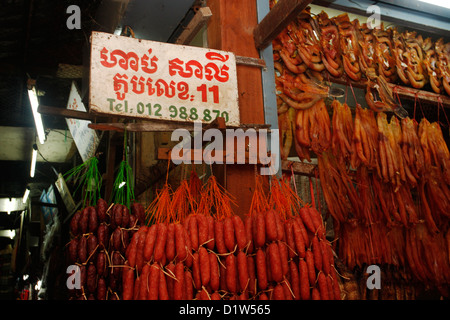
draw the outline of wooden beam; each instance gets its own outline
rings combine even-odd
[[[169,132],[178,129],[185,129],[190,131],[194,131],[193,123],[176,122],[166,121],[150,120],[148,121],[129,123],[118,122],[100,123],[92,123],[88,125],[88,127],[95,130],[124,132],[125,130],[132,132]],[[53,115],[77,119],[94,121],[107,119],[103,117],[99,117],[95,114],[62,108],[39,105],[38,112],[45,115]],[[212,122],[204,126],[203,129],[214,128],[226,128],[224,118],[218,117]],[[255,124],[254,128],[268,127]]]
[[[196,13],[192,19],[184,30],[175,42],[177,44],[189,45],[198,32],[205,26],[212,15],[211,10],[207,7],[201,7]]]
[[[53,115],[82,120],[91,120],[92,115],[90,113],[67,109],[63,108],[46,106],[44,105],[39,105],[38,107],[38,111],[40,114],[47,115]]]
[[[123,132],[126,130],[130,132],[168,132],[172,131],[176,129],[182,129],[193,130],[193,125],[184,123],[166,122],[150,121],[148,122],[124,123],[94,123],[88,124],[88,127],[95,130],[106,131],[112,131]]]
[[[38,107],[38,111],[40,114],[47,115],[61,116],[67,118],[77,119],[82,120],[88,120],[92,121],[100,119],[106,119],[103,117],[99,117],[88,112],[77,111],[64,108],[47,106],[43,105],[39,105]]]
[[[257,24],[257,1],[207,0],[207,4],[213,15],[208,24],[208,46],[212,49],[230,51],[239,56],[260,59],[260,54],[254,43],[253,31]],[[253,66],[238,64],[237,71],[240,124],[265,124],[261,69]],[[242,216],[248,213],[255,188],[255,165],[241,164],[225,165],[218,165],[213,167],[214,173],[218,180],[236,200],[236,204],[233,208],[235,213]]]
[[[289,23],[295,19],[299,13],[307,7],[313,0],[279,0],[266,16],[261,21],[254,30],[254,40],[256,48],[263,49],[269,45],[280,33],[283,30],[287,27]]]
[[[294,174],[297,174],[305,176],[314,177],[315,175],[315,170],[317,169],[317,165],[316,164],[312,164],[295,161],[282,160],[281,164],[282,168],[282,171],[285,172],[289,173],[294,172]]]
[[[154,120],[156,121],[151,121],[131,123],[120,123],[116,122],[112,123],[94,123],[88,124],[88,127],[95,130],[124,132],[126,130],[130,132],[170,132],[176,129],[184,129],[190,131],[194,131],[194,123],[186,123]],[[222,117],[217,117],[215,120],[207,124],[203,124],[202,130],[206,130],[212,128],[222,129],[231,128],[237,129],[239,128],[244,130],[249,129],[255,129],[256,131],[260,129],[269,129],[271,125],[261,124],[249,124],[237,126],[226,126],[225,119]]]
[[[245,57],[240,56],[236,56],[236,64],[239,65],[245,65],[263,68],[266,68],[266,65],[265,60],[257,58]]]

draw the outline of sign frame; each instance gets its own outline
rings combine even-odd
[[[91,36],[91,54],[89,88],[89,112],[117,117],[135,118],[146,120],[159,120],[183,123],[201,122],[205,124],[212,122],[218,117],[224,117],[229,126],[240,126],[240,119],[237,78],[236,56],[232,52],[132,38],[94,31]]]

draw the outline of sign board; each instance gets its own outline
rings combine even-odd
[[[66,120],[69,129],[79,152],[83,162],[85,162],[94,155],[98,145],[99,141],[98,137],[95,131],[87,126],[91,123],[91,121],[68,118]],[[74,82],[72,84],[67,105],[67,109],[80,111],[87,112],[80,95]]]
[[[62,174],[60,172],[58,175],[58,179],[56,180],[55,185],[66,207],[68,213],[70,214],[74,212],[76,208],[76,205],[71,194],[64,178]]]
[[[230,52],[137,39],[93,31],[91,38],[90,92],[90,110],[95,112],[136,118],[169,120],[183,122],[198,122],[209,123],[219,116],[224,117],[227,125],[239,125],[239,111],[235,55]]]

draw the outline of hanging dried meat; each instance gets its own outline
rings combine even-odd
[[[410,85],[415,88],[420,89],[428,82],[427,74],[424,68],[424,53],[421,44],[422,38],[417,36],[416,32],[410,32],[406,31],[401,33],[394,28],[393,34],[393,38],[396,56],[396,62],[398,75],[399,77],[405,85]]]
[[[392,38],[392,34],[393,30],[390,28],[384,30],[383,23],[380,28],[373,29],[372,31],[375,38],[375,55],[378,67],[377,72],[378,76],[384,78],[387,82],[391,83],[395,83],[398,78],[396,68],[396,62],[395,57],[394,46]]]
[[[447,94],[450,95],[450,43],[444,44],[442,39],[439,39],[435,44],[435,50],[437,54],[438,59],[437,63],[437,67],[442,81],[442,84]]]
[[[342,53],[343,65],[345,72],[352,80],[357,81],[361,80],[362,76],[362,73],[359,60],[360,58],[360,53],[359,46],[354,24],[350,20],[347,13],[344,13],[332,18],[332,19],[337,26],[339,31],[340,42],[341,48]]]
[[[367,82],[365,98],[367,104],[372,111],[377,112],[393,112],[400,118],[404,118],[408,116],[408,112],[394,100],[393,92],[389,85],[383,77],[375,76],[376,84],[372,86],[372,83],[369,79]],[[377,95],[372,91],[374,91],[372,87],[375,87]],[[379,99],[376,99],[375,96],[378,96]]]
[[[315,103],[328,94],[328,88],[322,88],[311,80],[304,74],[294,74],[288,70],[280,63],[275,62],[275,82],[277,93],[277,97],[282,100],[279,100],[280,109],[283,103],[292,108],[297,109],[307,109],[312,107]]]
[[[304,156],[303,151],[308,152],[312,151],[318,154],[329,149],[331,145],[331,136],[330,119],[327,108],[323,99],[321,99],[315,103],[313,107],[305,110],[297,110],[295,121],[295,139],[299,146],[307,150],[298,150],[302,153],[298,156]]]
[[[286,112],[278,115],[278,123],[280,143],[280,153],[281,159],[286,159],[289,155],[292,145],[294,137],[294,129],[296,110],[290,107]]]
[[[332,134],[331,149],[334,156],[340,161],[344,163],[350,163],[352,168],[357,168],[358,164],[356,154],[355,144],[353,138],[354,125],[353,124],[353,119],[350,108],[346,103],[342,104],[336,99],[332,103],[331,107],[333,112],[332,119]]]
[[[297,48],[297,51],[302,60],[308,68],[314,71],[320,72],[325,69],[321,56],[321,48],[319,34],[314,20],[311,16],[309,7],[308,7],[300,13],[294,23],[289,24],[287,28],[289,33]]]
[[[439,66],[439,52],[442,52],[443,39],[439,39],[435,44],[431,43],[426,47],[422,47],[425,53],[423,62],[426,69],[430,84],[431,87],[434,92],[439,94],[443,92],[442,74],[442,70]]]
[[[354,25],[356,37],[359,45],[359,64],[362,72],[366,77],[368,79],[372,79],[372,80],[376,77],[377,65],[376,52],[375,48],[376,44],[376,39],[373,32],[373,29],[368,27],[366,22],[361,24],[356,18],[353,23]]]
[[[342,60],[342,56],[340,44],[339,32],[337,27],[324,11],[321,11],[315,18],[318,28],[320,32],[321,54],[321,59],[327,71],[333,76],[338,78],[342,76],[344,72]]]

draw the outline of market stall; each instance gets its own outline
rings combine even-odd
[[[280,129],[281,180],[273,174],[264,190],[267,176],[258,177],[256,167],[249,166],[249,179],[242,179],[247,169],[227,165],[225,194],[212,194],[210,189],[219,191],[214,171],[200,191],[200,208],[194,211],[196,200],[188,200],[197,176],[183,181],[173,194],[175,206],[180,205],[177,195],[184,192],[187,199],[181,210],[171,207],[167,181],[157,199],[146,209],[147,223],[137,228],[131,239],[129,252],[122,259],[126,266],[122,286],[126,299],[322,299],[417,299],[426,294],[448,296],[448,181],[446,177],[448,162],[448,149],[441,127],[447,116],[448,92],[446,56],[442,37],[437,42],[409,30],[401,32],[397,27],[385,28],[383,22],[375,29],[357,19],[351,20],[345,11],[329,18],[324,7],[306,7],[307,2],[272,1],[271,9],[254,31],[255,47],[272,51],[274,76],[262,73],[262,89],[268,97],[263,103],[266,123],[270,123],[272,110],[265,103],[270,100],[269,88],[275,88],[278,119],[271,127]],[[241,54],[240,42],[214,44],[219,38],[208,32],[210,46]],[[226,6],[229,14],[220,16],[220,33],[233,18],[234,5],[210,4],[213,13],[215,6]],[[257,68],[245,65],[238,70],[239,92],[250,72],[261,73]],[[240,123],[258,122],[254,114],[246,121],[246,99],[239,99]],[[422,104],[432,103],[439,118],[436,122],[427,121]],[[374,266],[382,273],[383,285],[369,285],[368,277]],[[309,185],[297,188],[296,175],[309,176]],[[144,236],[153,245],[139,249],[139,238]],[[251,197],[245,196],[243,183],[250,182]],[[235,212],[228,195],[240,194],[233,200],[239,203]],[[314,199],[316,195],[323,198],[318,210]],[[415,103],[412,116],[409,104],[412,97]],[[179,287],[171,282],[186,278]],[[235,169],[241,182],[235,184]],[[142,280],[149,284],[142,290]],[[179,239],[174,231],[180,227]],[[365,91],[357,96],[355,89]],[[350,103],[351,94],[355,104]]]
[[[38,202],[47,212],[41,255],[44,262],[41,298],[73,300],[358,300],[447,300],[450,296],[450,154],[448,149],[450,120],[450,40],[447,10],[438,11],[418,1],[418,8],[408,8],[404,1],[369,2],[356,6],[352,1],[310,1],[276,0],[239,1],[193,1],[176,12],[178,26],[159,40],[139,18],[144,11],[139,1],[125,8],[105,7],[119,15],[107,26],[90,31],[84,63],[89,75],[72,82],[65,109],[40,104],[37,110],[44,115],[64,118],[78,153],[71,169],[57,173],[57,178]],[[38,83],[29,80],[29,88],[39,88]]]

